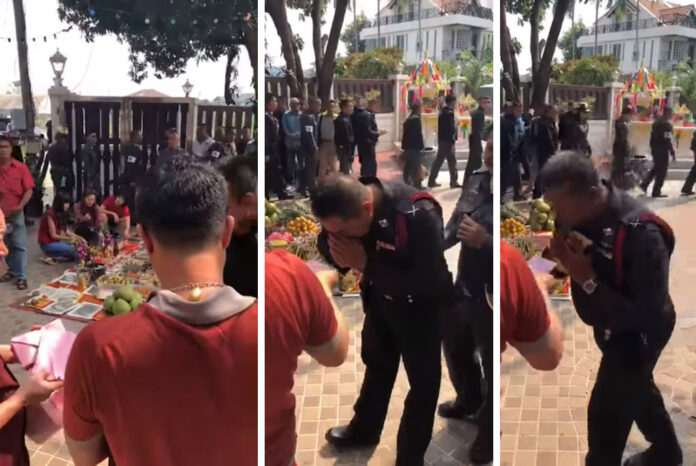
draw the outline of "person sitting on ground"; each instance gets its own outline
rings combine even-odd
[[[75,233],[86,240],[89,245],[96,245],[99,241],[99,237],[100,233],[107,221],[107,216],[97,202],[97,198],[95,192],[87,189],[82,196],[82,200],[74,206],[74,210],[76,223]]]
[[[22,466],[31,464],[25,443],[26,415],[26,406],[37,405],[49,398],[52,393],[62,387],[63,382],[49,380],[49,375],[44,371],[29,375],[25,382],[20,385],[10,370],[7,365],[18,363],[17,359],[9,345],[0,345],[0,403],[0,464],[10,466]]]
[[[349,335],[341,314],[332,299],[333,289],[337,281],[337,274],[332,271],[324,271],[314,274],[302,260],[285,251],[275,250],[265,256],[265,304],[266,340],[265,352],[267,363],[265,369],[266,392],[265,425],[265,463],[269,465],[293,465],[296,443],[295,397],[292,390],[300,354],[305,351],[322,365],[332,367],[340,366],[347,358]]]
[[[67,447],[76,465],[96,465],[109,456],[118,465],[223,465],[254,466],[258,465],[257,388],[257,301],[222,284],[226,248],[229,244],[235,221],[227,212],[227,186],[223,177],[210,167],[186,158],[177,158],[157,169],[149,171],[136,197],[136,208],[143,216],[138,231],[162,287],[135,311],[88,325],[77,336],[67,363],[65,390],[64,427]]]
[[[123,193],[118,192],[113,195],[108,197],[102,204],[102,211],[106,214],[108,221],[109,229],[117,233],[122,238],[127,240],[130,236],[131,222],[130,211]]]
[[[75,246],[76,243],[86,243],[85,239],[68,230],[67,223],[71,201],[67,193],[59,191],[55,196],[52,204],[52,208],[46,211],[40,223],[38,233],[38,241],[42,250],[48,257],[44,262],[51,264],[58,260],[74,261],[77,257]]]
[[[226,260],[223,275],[223,282],[243,295],[258,297],[258,291],[257,221],[258,215],[257,180],[257,159],[246,155],[241,155],[228,160],[220,169],[228,184],[228,212],[235,220],[235,228],[229,245],[226,251]]]

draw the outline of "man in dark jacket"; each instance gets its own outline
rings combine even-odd
[[[456,165],[455,148],[455,144],[458,138],[458,129],[454,112],[456,104],[456,97],[450,94],[445,97],[445,106],[442,108],[438,117],[438,147],[437,156],[431,167],[429,179],[428,183],[428,187],[438,187],[441,185],[436,182],[441,166],[446,158],[450,175],[450,187],[453,188],[461,187],[457,181],[458,175]]]
[[[334,139],[339,160],[340,172],[346,174],[350,174],[352,170],[353,158],[354,138],[353,127],[351,121],[351,116],[354,110],[354,107],[351,101],[347,99],[340,100],[340,113],[334,121],[335,132]]]
[[[490,99],[487,97],[480,97],[479,106],[471,115],[472,120],[471,131],[469,138],[469,153],[464,176],[464,185],[466,185],[469,177],[474,171],[482,167],[482,142],[484,137],[485,125],[485,115],[490,106]]]
[[[422,130],[421,117],[422,105],[419,101],[411,105],[411,115],[403,122],[403,129],[402,146],[404,162],[403,175],[404,182],[422,190],[422,180],[421,171],[422,169],[423,151],[425,147]]]
[[[532,127],[532,137],[534,145],[536,149],[538,172],[540,173],[546,163],[556,152],[558,145],[558,132],[556,124],[556,120],[558,112],[554,106],[550,105],[544,105],[541,116]],[[534,187],[533,196],[535,199],[541,197],[542,191],[541,177],[537,176]]]
[[[285,199],[289,198],[282,175],[283,171],[281,159],[279,153],[279,147],[280,141],[279,134],[280,126],[279,121],[276,117],[276,108],[277,102],[275,96],[269,93],[266,97],[266,109],[264,122],[265,126],[265,172],[266,176],[265,193],[266,198],[270,198],[272,192],[277,195],[279,199]]]
[[[514,106],[511,102],[507,102],[503,109],[503,117],[501,118],[500,135],[501,139],[500,158],[501,201],[503,201],[509,189],[515,186],[516,179],[520,177],[518,160],[517,155],[519,144],[517,125],[517,118],[514,111]]]
[[[615,122],[615,136],[613,144],[612,179],[613,183],[618,187],[622,189],[627,189],[626,177],[626,165],[630,156],[630,147],[628,139],[629,131],[629,124],[632,114],[632,109],[629,107],[624,107],[619,118]]]
[[[670,154],[675,158],[675,151],[672,143],[673,139],[672,108],[666,107],[662,116],[655,120],[652,126],[650,138],[650,144],[653,161],[653,166],[641,184],[641,189],[646,193],[649,185],[654,181],[652,192],[652,198],[658,198],[667,197],[661,191],[667,174]]]
[[[675,244],[671,228],[639,202],[623,191],[614,189],[610,183],[601,181],[590,159],[579,153],[565,152],[552,157],[542,172],[546,199],[555,207],[557,214],[556,230],[551,245],[551,254],[571,276],[573,305],[582,321],[593,327],[595,342],[603,354],[588,407],[588,441],[587,466],[620,465],[629,432],[634,422],[651,444],[650,448],[628,460],[624,465],[682,465],[683,457],[672,422],[653,378],[653,370],[672,333],[675,323],[675,310],[669,294],[669,262]]]
[[[277,149],[276,147],[278,157],[281,165],[281,173],[283,177],[283,183],[285,187],[287,185],[285,175],[289,169],[288,165],[287,148],[285,142],[285,134],[282,123],[284,115],[288,110],[288,102],[287,97],[279,96],[276,102],[276,107],[272,114],[277,120],[279,127],[278,132]]]
[[[573,102],[569,102],[567,111],[560,115],[558,123],[558,135],[560,142],[560,150],[575,150],[576,148],[577,127],[579,126],[579,118],[578,111]]]
[[[300,187],[299,192],[304,196],[309,197],[310,192],[314,190],[316,177],[317,165],[318,136],[317,115],[321,109],[321,100],[316,97],[310,97],[307,108],[300,117],[301,128],[300,145],[300,154],[303,159],[303,172],[300,181]]]
[[[484,167],[474,172],[459,199],[452,216],[445,229],[445,249],[461,243],[453,304],[443,315],[443,350],[452,382],[456,392],[456,399],[439,405],[438,413],[444,417],[459,419],[466,418],[478,424],[479,429],[470,452],[470,461],[475,464],[491,463],[493,457],[493,316],[488,301],[493,289],[493,193],[492,189],[493,163],[493,144],[491,135],[484,154]]]
[[[443,308],[451,295],[452,283],[442,247],[443,229],[441,209],[433,198],[401,183],[387,183],[375,178],[356,179],[343,175],[328,175],[320,183],[312,200],[313,211],[324,227],[323,244],[328,243],[330,259],[341,267],[355,269],[362,272],[361,296],[365,313],[362,335],[362,357],[366,368],[360,394],[354,406],[354,416],[348,426],[331,428],[326,434],[327,441],[339,448],[362,447],[379,444],[400,360],[404,362],[410,384],[399,429],[396,450],[396,465],[423,465],[425,452],[431,440],[441,375],[440,336],[438,329],[439,310]]]
[[[361,165],[361,176],[377,176],[376,145],[380,135],[385,134],[383,131],[379,131],[377,126],[375,113],[378,111],[378,101],[372,98],[368,103],[367,109],[357,107],[352,118],[354,125],[355,140]]]
[[[102,158],[97,149],[97,137],[96,133],[90,133],[87,137],[85,142],[80,151],[80,160],[82,164],[82,170],[83,184],[82,188],[83,192],[87,190],[95,191],[99,197],[102,193],[101,176],[101,166]]]
[[[47,156],[51,166],[51,176],[54,189],[62,191],[67,194],[72,199],[73,195],[74,181],[73,156],[68,145],[67,135],[60,132],[56,134],[55,141],[48,149]]]

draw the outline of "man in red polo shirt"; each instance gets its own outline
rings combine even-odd
[[[508,243],[501,241],[500,257],[501,315],[501,354],[505,349],[507,343],[515,347],[533,368],[540,370],[553,370],[558,366],[563,352],[562,327],[556,314],[551,311],[547,293],[547,286],[543,276],[536,278],[521,254]]]
[[[148,173],[136,199],[136,206],[143,219],[138,229],[162,288],[134,312],[91,324],[79,333],[71,352],[66,371],[64,425],[68,448],[77,466],[96,465],[110,454],[117,465],[220,466],[257,466],[257,307],[255,298],[243,296],[222,283],[226,249],[234,227],[234,218],[227,215],[227,185],[223,177],[211,168],[183,158],[177,158]]]
[[[302,260],[284,251],[276,250],[265,255],[265,323],[266,327],[265,346],[265,465],[270,466],[290,466],[294,460],[296,443],[295,398],[292,392],[298,357],[304,350],[323,366],[338,366],[344,362],[348,348],[348,332],[332,300],[332,289],[337,279],[335,272],[319,272],[316,276]]]
[[[0,136],[0,206],[6,219],[7,227],[4,240],[9,249],[9,253],[6,259],[9,271],[0,278],[0,282],[6,282],[16,278],[16,285],[19,290],[25,290],[27,286],[26,274],[27,268],[27,258],[26,253],[27,245],[26,228],[24,214],[24,208],[31,198],[35,184],[29,170],[26,165],[12,158],[12,147],[10,141],[4,136]]]
[[[126,199],[124,194],[120,192],[110,196],[101,204],[108,218],[108,223],[110,228],[116,230],[120,235],[121,233],[123,239],[128,239],[130,235],[131,223],[130,210],[128,205],[126,205]]]

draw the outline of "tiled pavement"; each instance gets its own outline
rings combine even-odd
[[[559,367],[551,372],[539,372],[528,366],[513,348],[505,352],[502,359],[501,372],[501,385],[503,392],[501,400],[501,466],[582,466],[587,448],[586,409],[598,366],[600,355],[593,338],[592,331],[577,316],[571,303],[558,301],[556,307],[564,325],[564,355]],[[696,295],[693,284],[696,273],[696,241],[691,233],[696,206],[695,202],[676,201],[674,194],[680,187],[669,181],[666,191],[673,196],[671,200],[661,200],[655,206],[659,214],[672,225],[676,233],[677,245],[671,264],[671,292],[677,311],[677,322],[674,333],[655,370],[655,381],[660,388],[676,428],[685,457],[684,465],[696,465],[696,422],[690,419],[696,412],[696,359],[695,355],[696,317],[693,306]],[[625,457],[648,446],[635,426],[629,438]]]

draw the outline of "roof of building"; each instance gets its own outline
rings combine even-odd
[[[138,91],[127,96],[130,97],[146,97],[155,98],[171,97],[154,89],[142,89]]]

